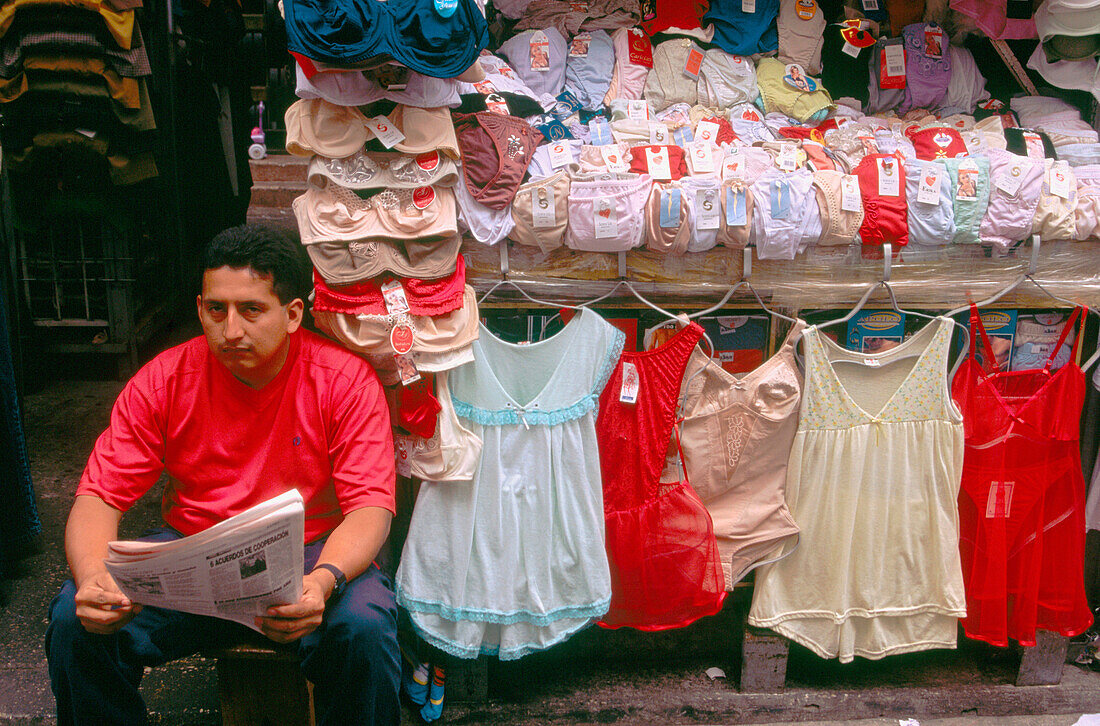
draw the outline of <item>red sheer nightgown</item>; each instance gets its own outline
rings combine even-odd
[[[607,548],[612,578],[611,608],[598,625],[609,628],[628,626],[644,630],[659,630],[684,626],[699,618],[719,612],[726,594],[719,554],[709,513],[687,481],[663,484],[659,482],[674,425],[681,382],[689,356],[702,334],[702,328],[693,322],[660,347],[646,352],[624,352],[600,398],[597,432],[603,482]],[[638,377],[637,403],[622,403],[624,364],[633,365]]]
[[[1052,373],[1052,361],[1075,323],[1086,316],[1080,307],[1074,310],[1043,369],[1001,372],[975,306],[971,308],[971,352],[953,381],[953,397],[963,411],[966,443],[962,488],[959,496],[960,546],[967,600],[967,616],[962,622],[967,636],[1004,647],[1012,637],[1025,646],[1034,645],[1036,627],[1070,636],[1083,632],[1093,622],[1084,591],[1084,484],[1079,451],[1079,424],[1085,392],[1085,375],[1076,363],[1078,332],[1070,362]],[[976,342],[980,338],[991,371],[984,371],[975,358]]]

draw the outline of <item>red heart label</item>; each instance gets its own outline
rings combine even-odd
[[[434,190],[428,186],[424,186],[414,190],[412,197],[414,206],[418,209],[423,210],[433,202],[435,197]]]
[[[663,160],[662,156],[658,154],[653,156],[653,162],[657,164],[661,164]]]
[[[926,176],[925,179],[925,184],[929,186],[932,186],[935,182],[937,177],[933,176]]]
[[[598,211],[599,215],[605,218],[609,218],[610,214],[610,209],[603,209]]]
[[[404,323],[396,326],[391,330],[390,337],[391,348],[399,355],[404,355],[410,352],[412,348],[414,336],[412,328]]]

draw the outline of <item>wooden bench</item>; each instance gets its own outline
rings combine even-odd
[[[223,726],[314,726],[312,686],[301,673],[295,647],[257,640],[238,644],[206,655],[216,659],[221,714]]]

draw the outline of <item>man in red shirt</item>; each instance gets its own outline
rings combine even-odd
[[[108,429],[99,437],[80,482],[65,533],[65,550],[73,577],[51,604],[46,646],[59,723],[147,724],[146,710],[138,690],[143,668],[232,642],[248,631],[237,623],[134,604],[121,593],[102,563],[124,512],[167,473],[162,511],[166,526],[150,538],[167,539],[195,533],[293,487],[305,500],[305,564],[302,598],[296,603],[271,608],[256,624],[274,641],[297,644],[304,674],[313,684],[318,719],[321,724],[398,724],[400,659],[396,639],[396,609],[391,582],[373,562],[387,536],[394,507],[394,462],[389,420],[382,385],[364,360],[301,327],[309,281],[309,264],[298,242],[276,230],[246,225],[217,234],[204,255],[202,290],[196,301],[204,335],[160,354],[133,377],[116,400]]]

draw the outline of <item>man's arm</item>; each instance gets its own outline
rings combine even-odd
[[[109,634],[118,630],[140,611],[141,606],[132,603],[121,592],[103,564],[110,541],[117,539],[118,525],[123,514],[95,495],[78,495],[67,520],[65,535],[65,551],[77,590],[75,597],[76,615],[86,629],[91,633]]]
[[[344,572],[349,582],[360,575],[372,564],[388,535],[393,514],[381,507],[367,506],[351,511],[331,533],[322,549],[318,562],[332,564]],[[320,569],[304,575],[302,598],[297,603],[269,608],[267,617],[257,617],[257,624],[269,638],[278,642],[289,642],[299,639],[316,629],[321,623],[326,603],[335,585],[335,578],[328,570]]]

